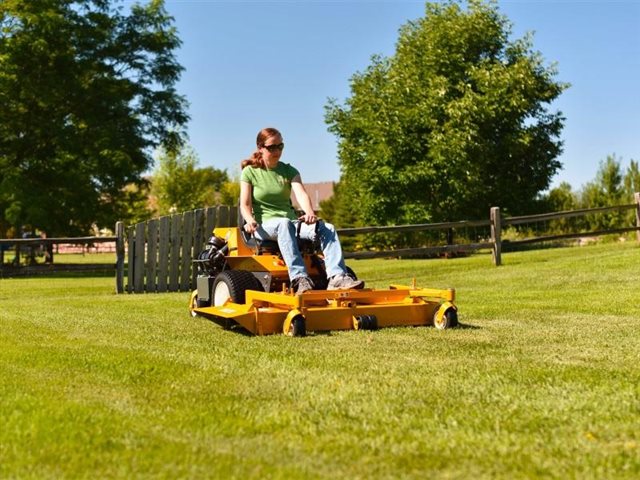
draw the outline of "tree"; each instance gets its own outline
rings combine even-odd
[[[582,199],[581,202],[584,208],[590,208],[605,207],[615,205],[620,205],[625,203],[621,162],[615,155],[609,155],[605,160],[600,162],[600,165],[594,181],[588,183],[583,187],[581,195]],[[617,228],[621,226],[624,215],[619,212],[611,212],[602,214],[596,214],[588,218],[589,228],[596,230],[603,230]],[[631,202],[627,198],[626,203]]]
[[[180,150],[161,151],[158,160],[158,166],[153,175],[151,182],[151,195],[157,199],[157,214],[164,215],[171,213],[181,212],[218,204],[219,192],[228,181],[228,176],[225,170],[218,170],[212,167],[197,168],[198,158],[193,148],[187,147]]]
[[[470,0],[466,11],[456,2],[426,3],[426,16],[401,27],[394,57],[386,58],[375,55],[369,68],[351,78],[351,95],[343,106],[331,99],[326,108],[326,121],[338,140],[338,152],[341,169],[341,182],[350,193],[350,208],[364,224],[414,223],[485,217],[491,206],[499,205],[509,213],[526,213],[534,208],[538,194],[548,188],[551,179],[560,167],[561,142],[558,138],[564,123],[561,112],[549,112],[549,106],[568,85],[554,82],[555,68],[544,66],[541,54],[532,51],[531,37],[509,42],[510,26],[506,18],[498,13],[496,4]]]
[[[220,189],[220,195],[219,200],[221,205],[225,205],[232,206],[238,205],[240,196],[240,180],[239,176],[229,180],[224,183]]]
[[[135,4],[128,15],[111,0],[4,0],[0,5],[0,212],[6,225],[27,222],[45,230],[51,235],[86,233],[92,223],[110,226],[125,213],[128,194],[124,186],[142,184],[141,174],[152,164],[151,152],[160,145],[176,149],[182,142],[182,126],[187,123],[186,102],[173,88],[182,70],[173,53],[180,41],[161,0],[152,0],[146,5]]]
[[[567,182],[562,182],[558,187],[551,189],[547,196],[543,197],[542,202],[546,211],[556,211],[554,212],[573,210],[579,208],[579,202],[578,195],[573,192],[571,185]],[[550,221],[549,231],[570,232],[575,223],[580,223],[573,219],[562,218]]]
[[[640,169],[638,161],[631,160],[628,168],[623,180],[624,187],[625,201],[632,202],[634,198],[634,193],[640,193]]]

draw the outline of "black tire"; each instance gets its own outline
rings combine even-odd
[[[233,303],[240,304],[245,304],[245,294],[246,290],[265,291],[259,281],[251,272],[238,270],[229,270],[219,274],[216,278],[213,285],[211,295],[211,301],[213,306],[218,306],[223,304],[228,297]]]
[[[438,313],[434,314],[434,326],[438,329],[445,330],[443,329],[453,328],[458,325],[458,318],[456,309],[451,307],[445,311],[441,322],[437,322],[436,318]]]
[[[291,324],[291,328],[292,336],[297,337],[302,337],[306,336],[306,325],[305,318],[301,315],[296,315],[292,320]]]
[[[358,324],[358,330],[378,330],[378,323],[376,315],[361,315],[356,317]]]
[[[453,328],[457,327],[459,324],[458,319],[457,310],[453,309],[450,309],[444,314],[447,315],[447,313],[449,317],[450,327]]]
[[[348,266],[346,266],[346,273],[354,279],[354,280],[358,280],[358,278],[354,271]]]

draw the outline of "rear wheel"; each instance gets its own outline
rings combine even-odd
[[[218,275],[215,280],[212,289],[211,297],[213,306],[218,306],[223,305],[229,298],[233,303],[240,304],[245,304],[245,294],[246,290],[250,290],[265,291],[259,281],[251,272],[238,270],[228,270]]]

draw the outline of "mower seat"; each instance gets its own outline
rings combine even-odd
[[[247,232],[241,227],[240,229],[243,241],[249,247],[258,251],[258,254],[267,253],[276,255],[280,253],[279,247],[277,241],[271,240],[260,240],[255,237]]]

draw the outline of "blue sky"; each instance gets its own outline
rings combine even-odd
[[[235,175],[239,173],[239,162],[253,151],[256,133],[264,126],[273,126],[282,131],[286,144],[283,160],[297,166],[305,182],[339,180],[340,172],[336,152],[336,138],[328,132],[324,119],[324,108],[330,96],[342,102],[350,95],[349,80],[354,73],[364,70],[373,54],[393,55],[399,28],[408,21],[424,15],[424,2],[402,0],[264,1],[166,0],[166,8],[173,17],[183,43],[177,58],[186,69],[177,88],[190,102],[189,142],[198,154],[201,166],[214,166]],[[527,32],[534,32],[534,49],[541,52],[546,64],[558,63],[558,80],[572,85],[552,107],[565,114],[563,169],[554,177],[552,187],[566,180],[575,190],[594,179],[600,162],[611,154],[617,155],[625,169],[631,159],[640,160],[640,0],[614,1],[587,1],[498,1],[500,11],[513,23],[512,39],[520,38]]]

